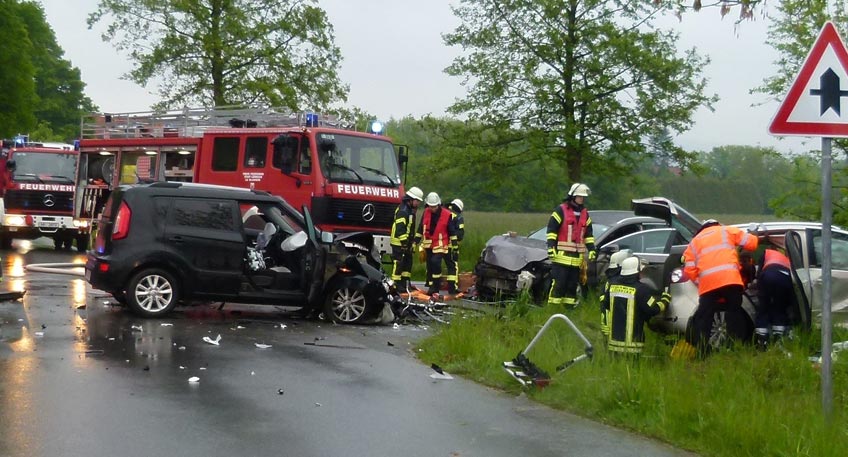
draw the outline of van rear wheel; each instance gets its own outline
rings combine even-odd
[[[133,312],[144,317],[162,317],[174,309],[179,300],[179,290],[173,275],[165,270],[154,268],[150,268],[141,271],[131,278],[126,291],[127,303]]]

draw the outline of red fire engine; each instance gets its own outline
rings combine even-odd
[[[2,156],[0,156],[0,185],[2,224],[0,228],[0,248],[9,249],[13,239],[34,239],[44,236],[53,238],[56,249],[71,247],[72,242],[76,239],[78,251],[87,250],[90,228],[88,220],[76,218],[74,209],[80,195],[77,183],[79,153],[70,144],[32,142],[25,136],[19,136],[12,140],[4,140]]]
[[[190,109],[160,113],[95,114],[84,117],[79,147],[82,161],[81,180],[84,190],[79,216],[96,220],[105,200],[113,186],[151,181],[183,181],[251,188],[281,196],[296,207],[307,206],[320,228],[334,232],[365,231],[389,235],[395,210],[404,192],[400,177],[401,166],[407,159],[406,147],[400,146],[397,152],[389,137],[346,129],[337,120],[310,114],[285,114],[272,110],[218,109]]]

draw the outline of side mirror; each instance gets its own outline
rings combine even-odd
[[[15,160],[11,159],[13,160],[8,160],[5,165],[7,170],[10,171],[14,171],[16,168],[16,164]]]
[[[299,139],[295,136],[281,135],[273,140],[273,165],[280,168],[283,174],[289,175],[293,172],[295,161],[296,152],[299,144]]]
[[[406,163],[408,163],[409,158],[408,153],[408,147],[404,145],[398,145],[398,161],[401,172],[403,170]]]
[[[326,244],[330,244],[333,242],[334,238],[333,233],[328,231],[322,231],[321,234],[321,242]]]

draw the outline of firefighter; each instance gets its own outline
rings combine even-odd
[[[704,355],[709,349],[708,345],[715,313],[724,312],[727,330],[731,337],[742,339],[747,338],[743,317],[744,311],[741,306],[744,287],[740,270],[738,247],[748,251],[756,250],[758,243],[758,237],[737,227],[720,225],[717,221],[711,219],[704,222],[694,238],[690,242],[683,255],[684,274],[698,285],[699,303],[687,332],[687,341]]]
[[[425,284],[428,288],[427,295],[433,295],[438,293],[441,287],[441,265],[444,258],[449,252],[450,239],[452,228],[450,223],[452,212],[442,207],[439,195],[434,192],[430,192],[425,199],[426,208],[423,214],[416,236],[416,240],[419,244],[419,250],[423,251],[427,269],[427,278]]]
[[[609,303],[607,297],[610,283],[619,276],[621,269],[621,264],[623,260],[633,255],[631,250],[625,249],[613,253],[610,257],[609,264],[605,273],[606,279],[601,289],[602,292],[599,298],[601,317],[601,330],[602,334],[608,337],[610,332],[609,321]]]
[[[451,223],[450,249],[446,258],[447,270],[446,278],[448,285],[448,293],[455,296],[458,292],[457,286],[459,267],[459,255],[460,245],[464,237],[464,218],[462,214],[464,207],[463,202],[459,199],[454,199],[447,208],[452,212],[450,224]]]
[[[562,204],[557,207],[551,215],[547,227],[547,239],[548,255],[552,262],[551,276],[553,281],[547,303],[554,305],[563,304],[569,307],[575,307],[578,303],[577,289],[582,265],[586,259],[592,260],[596,257],[592,227],[592,223],[584,204],[590,192],[589,186],[581,183],[575,183],[571,187]]]
[[[786,334],[788,322],[787,311],[793,301],[794,294],[791,273],[791,266],[789,258],[778,248],[770,248],[764,250],[760,265],[757,283],[758,287],[758,299],[755,330],[755,342],[758,349],[766,350],[770,342],[770,335],[773,342],[779,343]]]
[[[611,352],[620,354],[641,355],[645,342],[644,325],[651,317],[664,312],[671,300],[671,296],[666,292],[660,294],[650,286],[640,281],[641,261],[637,256],[629,256],[621,262],[621,270],[619,275],[610,280],[605,300],[608,304],[609,310],[608,318],[609,325],[608,348]]]
[[[423,191],[417,187],[411,187],[406,193],[395,212],[395,216],[391,231],[390,243],[392,248],[392,257],[393,263],[391,277],[396,283],[398,290],[404,292],[409,290],[413,257],[414,236],[413,232],[415,225],[417,208],[423,199]]]

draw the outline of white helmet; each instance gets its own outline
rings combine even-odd
[[[632,256],[632,251],[629,249],[625,249],[613,253],[610,257],[609,264],[609,268],[619,268],[624,260]]]
[[[591,192],[589,188],[586,184],[578,183],[574,183],[571,187],[568,193],[568,196],[571,197],[577,196],[588,197]]]
[[[454,206],[461,212],[464,210],[464,206],[463,202],[459,199],[455,199],[450,203]]]
[[[426,205],[431,206],[437,206],[441,205],[441,200],[439,196],[436,192],[430,192],[427,196],[425,201]]]
[[[635,275],[641,271],[642,265],[639,258],[635,256],[632,256],[625,259],[621,262],[621,276]]]
[[[419,201],[423,201],[423,192],[420,188],[416,187],[412,187],[406,192],[406,196]]]

